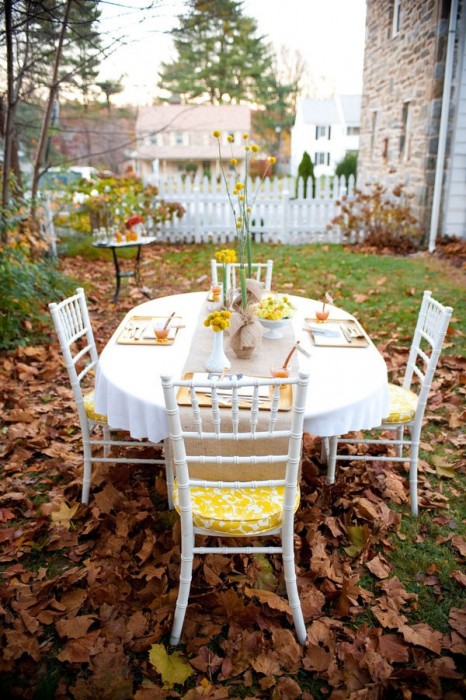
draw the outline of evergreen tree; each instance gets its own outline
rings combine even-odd
[[[341,161],[337,164],[335,172],[336,176],[339,177],[344,176],[347,184],[348,184],[348,179],[352,174],[356,180],[357,170],[357,163],[358,157],[357,153],[352,152],[348,152]]]
[[[202,101],[214,104],[248,102],[263,105],[267,103],[273,84],[272,59],[269,50],[262,37],[256,35],[257,25],[255,20],[242,14],[242,2],[237,0],[191,0],[188,14],[179,18],[180,26],[172,32],[177,57],[172,63],[163,63],[159,87],[170,91],[185,101]]]
[[[314,194],[315,188],[315,180],[313,164],[311,160],[310,156],[306,150],[303,154],[302,159],[298,167],[298,175],[296,181],[296,188],[295,195],[298,196],[299,180],[302,179],[304,187],[303,194],[305,199],[307,195],[307,187],[309,179],[310,178],[312,182],[312,194]]]
[[[64,47],[62,66],[66,74],[63,80],[77,89],[81,94],[83,103],[86,109],[89,103],[98,73],[102,52],[102,43],[99,33],[96,28],[101,12],[98,2],[81,2],[73,5],[69,25],[69,38]]]

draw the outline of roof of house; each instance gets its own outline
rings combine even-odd
[[[339,97],[342,107],[345,119],[346,124],[360,124],[361,104],[361,97],[363,96],[359,95],[340,95]]]
[[[360,124],[361,95],[341,95],[334,98],[328,99],[305,99],[301,100],[301,106],[304,123],[325,125],[342,123],[338,102],[339,100],[345,124]]]
[[[136,129],[139,135],[143,136],[162,132],[166,134],[174,132],[212,132],[216,130],[229,133],[240,131],[249,132],[251,128],[251,109],[244,105],[209,105],[165,104],[164,105],[146,106],[139,108]],[[138,156],[143,159],[198,160],[213,160],[218,158],[218,143],[212,135],[208,143],[193,143],[183,146],[165,144],[162,146],[140,143],[138,149]],[[244,157],[244,143],[233,143],[228,149],[228,154],[234,156],[239,159]]]
[[[229,131],[241,130],[248,131],[251,125],[251,109],[244,105],[211,105],[165,104],[164,105],[144,106],[139,108],[136,127],[138,131],[152,132],[157,131],[188,131],[214,129]]]

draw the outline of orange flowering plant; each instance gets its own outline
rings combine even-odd
[[[229,158],[229,165],[234,169],[235,183],[231,189],[224,168],[220,140],[221,134],[220,130],[215,130],[212,135],[217,139],[218,145],[220,167],[226,188],[228,198],[233,212],[239,243],[240,275],[242,306],[246,309],[247,301],[245,258],[247,258],[247,276],[252,277],[252,252],[250,227],[252,210],[262,183],[271,167],[276,161],[275,156],[268,156],[267,161],[267,166],[264,170],[259,184],[251,198],[249,196],[249,172],[251,164],[259,150],[259,145],[249,142],[249,133],[244,133],[243,138],[245,153],[243,174],[238,172],[238,160],[234,157]],[[229,134],[227,138],[228,143],[232,144],[235,138]]]

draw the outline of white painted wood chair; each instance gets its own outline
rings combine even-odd
[[[132,439],[120,440],[114,439],[106,416],[95,413],[93,382],[91,378],[98,362],[98,356],[84,292],[83,288],[77,288],[76,294],[58,303],[50,303],[49,307],[67,370],[78,414],[82,435],[84,464],[82,494],[81,499],[82,503],[88,504],[93,463],[98,462],[141,464],[165,464],[165,459],[154,459],[142,457],[115,457],[109,456],[112,447],[131,448],[156,444]],[[173,477],[169,466],[167,470],[167,484],[169,504],[172,508],[172,499]],[[93,454],[93,447],[103,447],[103,456]],[[97,427],[101,428],[102,438],[91,436]]]
[[[219,281],[225,285],[225,293],[228,293],[230,289],[237,289],[239,286],[239,271],[240,263],[229,263],[225,265],[215,259],[211,259],[211,278],[212,284],[219,284]],[[265,292],[270,292],[272,287],[273,260],[269,259],[266,263],[252,263],[252,278],[263,283]],[[225,279],[219,280],[219,270],[225,273]]]
[[[180,582],[170,642],[175,645],[180,640],[190,589],[194,554],[282,553],[287,594],[298,639],[303,645],[306,640],[306,631],[297,588],[293,547],[294,517],[300,498],[298,483],[304,414],[309,375],[300,371],[299,377],[284,379],[214,379],[202,381],[173,380],[170,376],[161,376],[170,431],[170,440],[175,472],[174,503],[180,515],[182,536]],[[277,535],[281,538],[280,546],[195,546],[196,534],[230,538],[267,537]],[[291,411],[279,412],[280,385],[291,385],[294,394]],[[189,391],[191,406],[178,407],[177,393],[181,386]],[[211,392],[211,407],[199,407],[199,392]],[[267,410],[262,410],[261,387],[266,387],[270,397]],[[245,407],[238,397],[245,386],[250,388],[251,396]]]
[[[389,413],[383,424],[372,431],[394,431],[397,435],[391,439],[381,436],[372,439],[350,438],[337,436],[324,441],[324,454],[326,453],[328,463],[327,480],[329,484],[334,483],[336,462],[341,460],[366,461],[410,462],[409,474],[411,513],[417,517],[418,511],[418,459],[420,439],[424,415],[429,393],[452,312],[452,308],[444,306],[433,298],[430,291],[425,291],[418,317],[402,385],[389,384]],[[375,444],[395,446],[395,456],[390,456],[359,454],[344,455],[339,453],[340,444]]]

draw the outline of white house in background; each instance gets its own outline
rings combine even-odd
[[[361,99],[361,95],[340,95],[330,99],[302,99],[298,102],[295,123],[292,129],[291,138],[291,174],[296,176],[304,151],[308,152],[314,165],[314,173],[317,177],[334,174],[336,165],[341,161],[348,152],[359,152],[359,142]]]
[[[222,152],[227,162],[233,156],[238,159],[240,169],[245,155],[243,134],[251,131],[251,109],[243,105],[209,105],[163,104],[139,108],[136,124],[137,148],[131,153],[134,170],[145,182],[156,183],[162,179],[178,174],[202,176],[207,173],[213,177],[220,177],[218,142],[212,135],[214,130],[221,131],[221,139]],[[229,134],[234,138],[232,144],[227,141]]]

